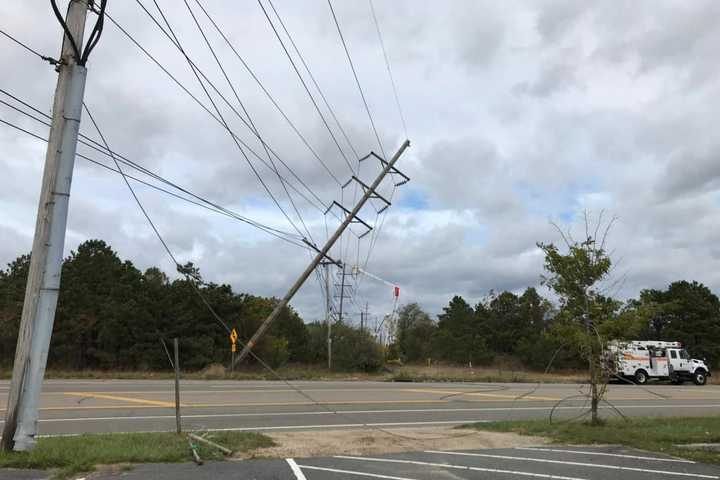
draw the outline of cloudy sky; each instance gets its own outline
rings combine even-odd
[[[364,209],[361,217],[380,232],[375,242],[356,225],[332,255],[363,266],[373,243],[365,270],[401,286],[401,302],[417,301],[435,314],[456,293],[475,303],[492,289],[520,291],[539,282],[543,261],[535,242],[560,240],[551,221],[582,236],[585,210],[591,219],[617,217],[609,239],[620,297],[634,296],[641,288],[662,287],[677,279],[695,279],[720,291],[720,138],[714,126],[720,105],[717,55],[720,3],[713,1],[465,1],[434,2],[373,0],[412,144],[398,164],[413,181],[394,190],[388,177],[381,192],[394,200],[386,216],[376,216],[377,203]],[[364,1],[334,0],[333,5],[381,141],[378,146],[326,0],[274,0],[273,4],[332,109],[331,115],[267,1],[261,0],[331,129],[337,145],[317,112],[257,1],[205,0],[201,2],[262,85],[262,89],[192,0],[188,1],[233,84],[229,86],[182,1],[157,0],[187,54],[224,98],[205,84],[229,129],[258,155],[239,149],[229,133],[110,22],[90,60],[85,99],[113,150],[193,192],[255,221],[321,245],[337,224],[338,209],[325,216],[321,210],[335,200],[350,208],[357,190],[339,187],[355,171],[368,184],[378,172],[378,162],[363,162],[358,173],[357,158],[372,150],[392,155],[405,137],[369,4]],[[230,284],[238,291],[281,296],[310,260],[308,251],[246,224],[187,203],[133,182],[142,201],[179,259],[196,263],[207,280]],[[67,253],[87,238],[102,238],[142,269],[155,264],[169,272],[173,267],[118,175],[78,158],[75,171],[66,246]],[[5,125],[0,126],[0,262],[5,263],[30,250],[46,144]],[[217,114],[185,59],[136,2],[109,1],[109,14],[213,113]],[[56,78],[53,68],[0,36],[0,87],[49,114]],[[47,55],[57,56],[61,31],[46,2],[1,2],[0,28]],[[369,277],[357,280],[351,314],[367,301],[374,316],[392,309],[391,288]],[[323,296],[313,275],[292,304],[309,320],[322,316]],[[46,127],[0,104],[0,118],[47,137]],[[234,89],[260,135],[289,169],[273,157],[276,173],[261,144],[235,112],[242,114]],[[79,152],[110,166],[112,160],[81,145]],[[294,224],[287,220],[253,172],[253,167]],[[84,118],[81,132],[97,140],[91,124]],[[161,19],[151,0],[142,0],[152,15]]]

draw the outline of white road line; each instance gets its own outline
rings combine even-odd
[[[324,415],[380,414],[417,413],[491,412],[500,411],[505,412],[514,410],[519,411],[538,411],[549,410],[553,407],[481,407],[473,408],[435,409],[431,408],[423,409],[408,409],[354,410],[322,411],[247,413],[206,414],[183,415],[183,418],[215,418],[238,417],[270,417]],[[156,415],[152,416],[131,416],[99,417],[55,418],[41,419],[40,422],[104,421],[111,420],[140,420],[163,419],[174,419],[175,415]],[[720,408],[720,404],[706,404],[686,405],[621,405],[616,407],[622,409],[640,409],[685,408],[689,406],[695,408]],[[569,406],[565,407],[559,407],[555,410],[578,410],[586,408],[581,406]],[[469,420],[464,422],[481,422],[479,420]],[[107,407],[111,410],[114,407]]]
[[[291,458],[287,458],[286,461],[290,467],[292,471],[295,476],[296,480],[307,480],[306,476],[303,473],[300,469],[300,468],[295,461]]]
[[[485,454],[464,452],[436,451],[430,450],[425,453],[488,458],[517,461],[525,461],[586,467],[642,472],[647,473],[688,477],[712,479],[716,480],[720,479],[720,476],[691,473],[666,471],[631,467],[625,467],[613,465],[600,464],[542,459],[527,457],[519,457],[504,455]]]
[[[362,461],[396,463],[429,466],[451,469],[455,469],[507,474],[522,476],[526,476],[538,478],[545,478],[557,480],[587,480],[582,478],[530,472],[498,469],[447,464],[398,459],[361,457],[345,456],[336,456],[332,458],[355,460]]]
[[[515,450],[522,450],[544,452],[550,452],[567,453],[588,455],[605,456],[644,460],[666,462],[672,462],[694,464],[697,462],[683,459],[664,458],[641,456],[622,454],[617,454],[602,452],[582,451],[532,447],[516,447]]]
[[[304,465],[300,465],[301,468],[313,470],[324,471],[333,473],[337,473],[360,476],[365,476],[374,478],[378,478],[392,480],[417,480],[412,478],[404,477],[391,476],[385,475],[362,472],[348,470],[344,470],[324,467],[320,467]]]

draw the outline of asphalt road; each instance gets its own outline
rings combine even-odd
[[[544,418],[558,402],[556,415],[567,417],[581,415],[586,408],[586,402],[581,396],[588,386],[565,384],[478,384],[347,382],[292,382],[292,386],[280,382],[200,381],[184,381],[181,385],[182,418],[185,429],[269,431],[356,428],[364,425],[399,426],[448,425],[487,420]],[[108,432],[153,431],[175,430],[173,381],[103,380],[48,380],[45,385],[41,401],[40,433],[45,435]],[[675,386],[659,384],[641,388],[629,385],[611,385],[607,397],[610,403],[602,406],[606,415],[616,415],[614,407],[626,415],[668,415],[679,416],[720,414],[720,385],[699,387],[692,385]],[[9,384],[0,381],[0,406],[6,406]]]
[[[448,451],[426,451],[372,456],[341,456],[321,458],[212,462],[199,467],[192,464],[154,464],[136,465],[129,471],[118,473],[95,473],[88,477],[94,480],[138,480],[142,479],[167,480],[214,480],[218,479],[239,480],[329,480],[370,478],[396,480],[426,480],[437,479],[470,480],[480,479],[499,480],[517,478],[568,480],[606,480],[611,477],[627,480],[720,480],[720,468],[647,452],[619,447],[554,447]],[[0,471],[0,479],[47,479],[47,472],[25,472],[19,477],[20,471]]]

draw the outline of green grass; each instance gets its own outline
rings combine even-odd
[[[657,452],[707,463],[720,464],[720,453],[675,447],[674,445],[696,443],[720,443],[720,415],[706,417],[637,417],[626,420],[618,419],[605,420],[600,426],[592,426],[585,422],[556,422],[551,424],[547,420],[527,421],[508,421],[472,424],[460,427],[502,432],[514,432],[519,434],[548,437],[553,443],[566,444],[615,444]]]
[[[586,382],[586,376],[582,372],[564,371],[547,374],[518,368],[511,368],[504,364],[469,368],[465,366],[441,365],[388,365],[387,369],[377,372],[353,372],[331,371],[322,365],[313,365],[291,364],[276,369],[277,374],[282,378],[289,381],[308,380],[416,382],[480,382],[535,383],[539,382],[568,383]],[[46,371],[45,379],[107,379],[158,380],[174,378],[174,373],[170,371],[64,370],[51,369]],[[256,366],[244,366],[232,373],[219,365],[212,365],[200,371],[182,371],[182,378],[188,380],[278,380],[274,374]],[[10,379],[11,370],[0,368],[0,379]]]
[[[587,383],[587,376],[574,371],[555,372],[549,374],[520,369],[506,368],[502,365],[496,366],[482,366],[471,368],[466,367],[437,365],[427,366],[407,365],[393,368],[392,373],[385,375],[384,380],[395,382],[450,382],[455,383],[470,382],[475,383],[479,382],[494,383]]]
[[[76,473],[93,471],[96,465],[114,465],[119,464],[127,469],[127,464],[161,462],[184,462],[192,460],[190,449],[186,436],[173,433],[119,433],[117,434],[91,434],[76,436],[40,438],[35,448],[29,452],[0,452],[0,468],[46,469],[56,469],[55,478],[65,478]],[[244,432],[217,432],[208,437],[213,441],[229,448],[235,452],[240,452],[273,446],[274,442],[268,437],[261,434]],[[196,442],[201,457],[204,461],[222,459],[224,455],[216,450]]]

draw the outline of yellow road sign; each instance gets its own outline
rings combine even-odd
[[[237,332],[235,328],[233,328],[230,335],[230,338],[233,345],[237,342],[238,336]]]

